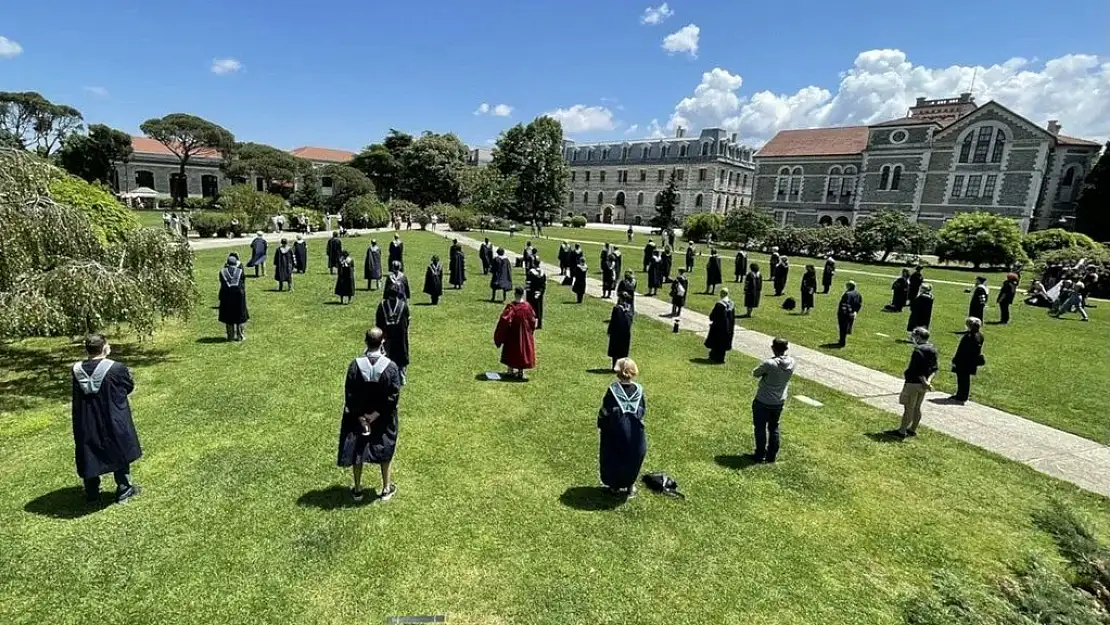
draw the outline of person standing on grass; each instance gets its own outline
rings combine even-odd
[[[648,270],[649,263],[654,256],[656,251],[656,247],[653,241],[650,239],[645,245],[643,253],[643,270],[646,274]]]
[[[773,355],[770,359],[765,360],[752,371],[753,376],[759,380],[757,392],[752,404],[755,448],[752,458],[758,462],[775,463],[781,445],[780,422],[781,416],[788,393],[789,383],[795,369],[794,359],[787,355],[788,343],[785,338],[773,338],[771,347]]]
[[[395,234],[394,237],[389,246],[388,253],[388,258],[390,266],[392,267],[394,262],[399,263],[402,272],[404,268],[404,261],[403,257],[404,253],[404,245],[399,236],[399,234]],[[408,224],[411,229],[411,217]]]
[[[603,256],[601,265],[602,277],[602,298],[607,299],[611,297],[617,283],[618,277],[615,260],[611,254]]]
[[[514,300],[506,305],[498,321],[494,334],[494,345],[502,350],[500,360],[508,369],[506,377],[519,380],[526,380],[525,371],[536,367],[536,355],[534,337],[537,321],[535,313],[530,304],[524,301],[524,288],[516,287],[514,291]]]
[[[670,294],[672,306],[672,317],[679,317],[686,304],[689,286],[689,282],[685,269],[680,269],[678,274],[671,284]]]
[[[224,268],[220,270],[219,307],[218,320],[225,324],[227,341],[243,341],[245,337],[243,326],[249,319],[245,291],[245,278],[243,270],[240,266],[238,255],[232,252],[228,257]]]
[[[116,503],[123,503],[140,492],[140,488],[131,482],[130,465],[143,457],[129,402],[129,396],[134,389],[134,381],[128,368],[120,363],[110,360],[111,347],[103,335],[91,334],[86,337],[84,343],[87,359],[72,365],[72,427],[75,446],[76,470],[84,485],[86,501],[92,505],[100,502],[100,476],[112,472],[116,485]]]
[[[487,275],[489,272],[491,267],[493,256],[493,248],[488,238],[485,238],[484,242],[480,245],[478,254],[482,269],[482,275]]]
[[[398,436],[398,407],[402,383],[400,369],[385,353],[385,334],[381,328],[368,329],[365,335],[366,353],[350,362],[345,380],[344,405],[340,428],[337,463],[341,467],[351,467],[353,482],[351,493],[353,501],[360,502],[364,497],[361,480],[364,463],[380,465],[382,479],[382,488],[376,499],[383,502],[390,500],[398,489],[393,481],[391,468]]]
[[[328,262],[329,274],[334,274],[336,269],[338,268],[343,249],[342,243],[338,231],[333,231],[332,236],[328,241],[326,251]]]
[[[603,272],[604,270],[605,261],[610,257],[611,253],[610,244],[608,243],[604,243],[599,258],[599,264],[598,266]]]
[[[383,331],[386,340],[385,347],[385,353],[399,369],[402,386],[406,381],[407,367],[410,363],[409,352],[409,340],[410,312],[407,299],[398,296],[397,290],[388,289],[384,292],[385,296],[376,309],[375,318],[375,326]]]
[[[536,329],[543,329],[544,301],[546,291],[547,277],[540,264],[537,256],[536,261],[526,274],[526,301],[531,305],[536,316],[537,322]]]
[[[512,278],[512,268],[510,262],[505,256],[505,252],[503,248],[498,248],[491,264],[491,279],[490,283],[491,293],[491,302],[495,301],[496,297],[496,292],[500,290],[502,293],[502,301],[506,301],[507,291],[513,289]]]
[[[626,234],[627,240],[630,244],[631,243],[633,239],[633,229],[631,224],[630,224],[627,229]]]
[[[367,282],[367,290],[375,290],[381,287],[382,270],[381,251],[376,240],[372,240],[367,250],[364,262],[364,277]]]
[[[685,269],[686,273],[693,273],[695,266],[695,247],[692,241],[687,246],[685,252]]]
[[[302,235],[297,234],[293,246],[294,257],[297,269],[297,273],[304,274],[307,270],[308,253],[307,244]]]
[[[962,403],[969,401],[971,377],[976,375],[979,367],[985,365],[985,360],[982,354],[982,350],[985,339],[980,331],[982,323],[978,318],[970,317],[965,321],[966,329],[958,344],[956,352],[952,359],[952,372],[956,374],[957,380],[957,392],[949,400]]]
[[[826,258],[823,270],[822,281],[823,294],[829,294],[833,281],[834,276],[836,272],[836,262],[832,255],[828,255]]]
[[[724,363],[727,351],[731,351],[735,328],[735,306],[730,298],[728,289],[722,288],[720,294],[720,299],[715,304],[709,316],[710,325],[704,345],[709,351],[708,359],[715,363]]]
[[[662,258],[660,252],[655,252],[648,262],[646,271],[647,275],[647,286],[648,290],[646,295],[653,296],[657,294],[658,290],[664,284],[663,275]]]
[[[802,315],[808,315],[814,306],[817,287],[817,278],[814,265],[810,264],[805,266],[805,272],[801,280],[800,304]]]
[[[789,271],[789,259],[785,256],[781,256],[778,265],[772,269],[772,274],[775,296],[781,296],[785,288],[788,279]]]
[[[583,302],[584,295],[586,291],[586,281],[588,273],[588,267],[584,257],[580,257],[577,265],[572,272],[572,281],[571,290],[576,296],[576,302],[580,304]]]
[[[386,282],[383,294],[384,298],[394,297],[406,300],[411,299],[411,291],[408,279],[401,270],[401,266],[398,261],[394,261],[391,265],[390,272],[386,278]]]
[[[745,317],[749,318],[752,316],[753,310],[759,307],[761,299],[763,280],[758,263],[751,263],[749,272],[744,283],[744,305],[746,309]]]
[[[935,347],[929,342],[930,332],[926,327],[916,327],[911,332],[911,341],[914,346],[908,366],[904,373],[904,383],[898,401],[904,408],[900,426],[896,433],[901,438],[916,436],[916,431],[922,418],[921,409],[927,392],[932,390],[932,380],[938,369],[938,357]]]
[[[985,310],[989,297],[989,292],[987,284],[987,278],[979,275],[976,279],[976,284],[972,291],[969,306],[968,317],[972,317],[980,320],[984,318]]]
[[[427,268],[425,274],[423,288],[423,292],[431,297],[431,305],[437,305],[443,291],[443,270],[438,255],[433,255]]]
[[[616,274],[619,279],[623,274],[623,261],[622,254],[620,250],[617,246],[613,246],[612,251],[612,255],[614,262]]]
[[[1010,317],[1010,307],[1013,303],[1016,297],[1016,292],[1019,279],[1017,273],[1009,273],[1000,288],[996,301],[1000,310],[1000,319],[999,323],[1003,325],[1008,324]]]
[[[560,277],[566,276],[570,268],[571,249],[569,244],[565,241],[560,244],[560,246],[557,254],[557,258],[560,269]]]
[[[251,253],[251,257],[247,264],[248,268],[253,267],[255,271],[254,277],[259,278],[265,271],[265,264],[268,254],[268,245],[266,241],[263,237],[263,231],[258,231],[255,238],[250,242]]]
[[[449,265],[450,283],[455,290],[462,289],[466,280],[465,263],[465,258],[462,247],[459,243],[457,239],[454,239],[449,251]]]
[[[775,246],[772,246],[770,255],[769,260],[769,271],[771,272],[771,276],[772,280],[774,280],[776,269],[780,261],[779,247]]]
[[[914,272],[909,276],[908,281],[907,303],[910,304],[915,300],[919,293],[924,280],[922,264],[914,267]]]
[[[290,292],[294,290],[293,281],[293,275],[296,268],[295,256],[288,244],[288,240],[284,238],[280,242],[280,247],[275,251],[274,262],[275,272],[274,277],[278,284],[278,291],[283,291],[283,284],[288,284]]]
[[[347,250],[341,250],[337,269],[337,275],[334,293],[338,297],[341,304],[349,304],[352,300],[355,288],[355,274],[354,263]]]
[[[662,251],[659,255],[660,261],[661,284],[669,283],[672,280],[671,275],[673,267],[673,249],[668,245],[664,245]]]
[[[932,293],[932,285],[928,283],[923,283],[916,298],[910,303],[910,313],[907,324],[907,332],[911,333],[916,328],[923,328],[928,329],[931,324],[931,319],[934,301]]]
[[[747,266],[747,254],[742,250],[738,250],[734,259],[734,283],[742,283],[743,281]]]
[[[621,358],[615,363],[614,368],[617,378],[609,387],[603,398],[597,421],[600,438],[599,453],[599,469],[601,482],[614,496],[633,497],[636,493],[635,483],[646,455],[647,447],[644,425],[646,405],[642,386],[632,380],[638,375],[638,368],[635,362],[628,358]]]
[[[706,294],[714,294],[718,285],[720,285],[723,281],[721,261],[715,248],[711,250],[707,263],[706,284]]]
[[[630,309],[635,313],[635,299],[637,284],[633,272],[630,270],[625,272],[624,277],[617,286],[618,302],[623,294],[628,294],[629,305]]]
[[[635,313],[631,306],[631,297],[626,291],[618,294],[618,303],[613,307],[607,330],[609,340],[607,353],[611,359],[611,363],[615,371],[618,360],[626,357],[630,354],[631,334]]]
[[[836,346],[843,347],[846,345],[846,337],[852,333],[855,319],[862,307],[863,301],[862,295],[856,289],[856,283],[853,281],[848,281],[845,287],[845,291],[842,296],[838,305],[837,315],[839,331],[839,340]]]

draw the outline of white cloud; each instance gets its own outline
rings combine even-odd
[[[599,131],[610,131],[616,128],[613,112],[606,107],[577,104],[565,109],[555,109],[544,114],[561,122],[564,132],[571,134]]]
[[[679,125],[689,128],[716,126],[739,132],[745,142],[757,145],[769,140],[776,132],[783,129],[875,123],[903,116],[918,96],[931,98],[952,97],[971,89],[974,75],[974,97],[980,105],[993,99],[1042,126],[1050,119],[1060,119],[1065,134],[1104,141],[1110,132],[1110,60],[1091,55],[1070,54],[1039,64],[1020,57],[990,66],[956,66],[933,68],[912,64],[901,50],[868,50],[859,54],[850,68],[842,73],[835,91],[811,84],[791,93],[757,92],[747,97],[739,94],[743,78],[718,67],[704,74],[693,95],[678,102],[666,126],[672,130]]]
[[[627,128],[624,134],[627,135],[631,135],[637,132],[639,128],[638,124],[633,124]]]
[[[87,86],[82,89],[90,94],[99,98],[105,98],[109,97],[109,93],[107,89],[103,87],[99,86]]]
[[[23,49],[19,43],[4,36],[0,36],[0,58],[13,58],[22,53]]]
[[[488,114],[490,107],[488,103],[482,102],[478,107],[473,114],[476,115]]]
[[[657,139],[666,137],[667,133],[664,132],[657,119],[652,119],[648,126],[648,138]]]
[[[669,8],[668,4],[665,2],[658,7],[648,7],[644,12],[640,19],[641,24],[654,25],[661,23],[674,14],[674,11]]]
[[[508,117],[512,112],[514,107],[504,104],[491,105],[483,101],[473,113],[475,115],[491,115],[501,117]]]
[[[689,53],[691,57],[696,58],[698,50],[700,32],[700,28],[694,24],[690,24],[668,35],[664,38],[662,47],[671,54],[683,52]]]
[[[211,66],[211,71],[218,75],[224,75],[239,72],[242,68],[241,62],[233,58],[226,58],[224,59],[214,59]]]

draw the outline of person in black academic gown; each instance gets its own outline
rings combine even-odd
[[[742,283],[747,267],[747,256],[745,252],[741,250],[736,253],[734,261],[734,283]]]
[[[711,294],[715,293],[717,286],[721,284],[723,280],[721,261],[716,249],[711,249],[710,255],[707,262],[706,279],[706,293]]]
[[[663,284],[663,276],[662,259],[661,254],[657,251],[649,258],[646,271],[647,275],[647,295],[652,296],[657,294],[658,290]]]
[[[810,311],[814,306],[817,287],[817,278],[814,265],[807,265],[801,281],[800,306],[803,315],[808,315]]]
[[[601,269],[602,273],[602,298],[610,298],[616,286],[618,279],[618,275],[616,267],[615,259],[610,253],[602,257]]]
[[[612,252],[611,251],[609,243],[604,243],[601,251],[599,257],[599,262],[598,266],[604,273],[604,268],[605,262],[610,256]]]
[[[392,296],[407,300],[411,298],[411,289],[406,275],[402,272],[400,262],[394,261],[391,265],[390,272],[386,277],[386,283],[383,292],[383,297],[388,297]]]
[[[763,280],[758,263],[751,263],[750,268],[744,283],[744,305],[746,309],[746,317],[750,318],[754,309],[758,308],[761,300]]]
[[[525,276],[526,286],[526,300],[532,307],[537,320],[536,329],[542,329],[543,325],[543,318],[544,300],[546,291],[547,277],[542,269],[537,256],[536,261],[528,271]]]
[[[348,250],[341,250],[337,269],[337,277],[334,290],[334,294],[340,298],[340,303],[345,303],[349,304],[352,300],[355,289],[355,275],[354,262],[350,257]]]
[[[86,337],[84,345],[88,359],[72,365],[72,427],[75,446],[76,471],[84,483],[86,500],[93,504],[100,502],[100,476],[112,472],[116,483],[116,501],[122,503],[138,493],[140,488],[131,482],[130,465],[143,456],[129,403],[129,396],[134,388],[134,382],[128,367],[109,359],[111,348],[104,336],[94,334]]]
[[[407,300],[396,296],[396,292],[388,289],[382,294],[385,296],[376,309],[375,318],[375,325],[383,331],[386,337],[385,350],[386,354],[400,369],[402,385],[404,383],[409,361],[409,338],[410,312]]]
[[[630,270],[625,273],[623,278],[617,285],[617,291],[618,299],[624,294],[628,294],[629,298],[629,304],[634,313],[635,309],[635,299],[637,284],[633,272]]]
[[[488,238],[485,238],[484,242],[480,245],[478,254],[482,269],[482,275],[485,275],[489,273],[492,262],[493,254],[493,248]]]
[[[1000,324],[1008,324],[1010,317],[1010,307],[1015,300],[1019,277],[1017,273],[1009,273],[1000,288],[996,302],[1000,310]]]
[[[571,249],[569,244],[565,241],[560,244],[557,257],[560,269],[560,277],[565,276],[568,272],[571,266]]]
[[[380,284],[382,276],[381,251],[376,240],[372,240],[370,245],[367,250],[364,262],[364,278],[367,282],[367,290],[373,290],[380,288]]]
[[[892,294],[892,298],[890,303],[883,308],[888,312],[901,312],[905,306],[909,290],[909,283],[910,273],[908,268],[903,268],[900,275],[892,284],[891,288]]]
[[[685,254],[685,269],[687,273],[693,273],[695,266],[695,248],[692,242],[686,247]]]
[[[614,261],[615,266],[616,274],[618,278],[623,275],[623,259],[622,254],[620,250],[617,246],[613,246],[612,250],[612,254]]]
[[[822,284],[823,294],[828,294],[833,283],[833,279],[836,272],[836,261],[830,254],[825,261],[822,277]]]
[[[628,357],[630,350],[632,326],[635,314],[631,306],[631,295],[623,292],[618,295],[618,303],[613,307],[607,330],[609,340],[607,353],[611,359],[614,370],[619,359]]]
[[[927,283],[923,283],[920,288],[918,294],[910,304],[910,313],[907,323],[907,332],[912,332],[914,328],[921,327],[928,329],[930,325],[934,301],[932,293],[932,286]]]
[[[391,466],[398,436],[398,407],[402,378],[398,365],[385,354],[383,348],[384,333],[382,329],[373,328],[366,333],[365,343],[367,348],[364,354],[350,363],[345,379],[344,406],[340,428],[337,463],[341,467],[352,467],[353,480],[352,497],[356,502],[364,499],[361,483],[363,465],[367,463],[380,465],[382,477],[382,490],[377,496],[380,501],[388,501],[396,493],[396,485],[392,482]]]
[[[985,365],[985,361],[982,355],[982,350],[985,339],[980,330],[982,323],[980,318],[969,317],[965,322],[966,330],[960,340],[951,362],[951,369],[957,378],[957,391],[955,395],[951,396],[950,400],[962,403],[969,400],[971,377],[977,374],[978,367]]]
[[[788,279],[789,271],[789,259],[785,256],[781,256],[778,265],[772,269],[773,275],[773,285],[776,296],[781,296],[785,288]]]
[[[297,273],[304,274],[307,270],[308,252],[307,247],[307,243],[299,233],[295,239],[293,246],[294,255],[297,269]]]
[[[430,296],[432,306],[437,305],[440,297],[443,291],[443,269],[438,255],[433,255],[425,273],[423,289],[424,293]]]
[[[242,341],[245,337],[243,326],[249,319],[245,291],[245,276],[237,255],[233,253],[228,257],[225,267],[220,270],[219,309],[218,320],[226,325],[227,341]]]
[[[774,280],[775,273],[781,258],[778,246],[771,246],[771,253],[769,259],[769,271],[770,271],[772,280]]]
[[[671,284],[670,294],[672,306],[672,311],[671,316],[676,317],[680,316],[683,308],[686,304],[689,287],[689,281],[685,269],[680,269],[677,276]]]
[[[715,304],[709,316],[710,326],[704,345],[709,351],[708,360],[717,363],[724,363],[727,351],[731,351],[735,328],[735,305],[729,297],[728,289],[722,288],[720,292],[720,298]]]
[[[635,496],[635,486],[647,449],[644,422],[646,403],[642,386],[632,381],[638,374],[638,368],[635,362],[628,358],[621,358],[615,365],[617,379],[610,385],[603,398],[597,421],[600,436],[599,457],[600,480],[615,495],[626,497]]]
[[[645,245],[643,253],[643,270],[646,274],[649,264],[655,253],[656,247],[653,241],[649,239],[649,240]]]
[[[578,263],[572,271],[572,281],[571,290],[576,296],[577,303],[582,303],[586,289],[586,281],[588,273],[588,267],[584,258],[580,258]]]
[[[404,253],[404,245],[397,233],[394,237],[389,246],[388,255],[389,264],[392,267],[394,261],[399,262],[402,272],[404,269],[404,261],[403,257]]]
[[[919,293],[920,288],[924,281],[923,270],[923,266],[918,265],[914,268],[914,272],[909,276],[908,283],[907,302],[912,303]]]
[[[660,284],[664,284],[671,281],[671,275],[673,268],[673,253],[672,248],[668,245],[664,245],[662,249],[660,270],[661,276],[661,280]]]
[[[288,245],[288,240],[283,238],[279,248],[275,251],[274,260],[274,278],[278,284],[278,291],[282,291],[285,283],[289,284],[289,291],[293,291],[293,275],[296,268],[295,256],[293,254],[292,250]]]
[[[268,245],[264,238],[262,232],[258,231],[255,238],[250,242],[251,253],[251,257],[247,264],[248,268],[253,267],[255,270],[255,278],[260,277],[265,271],[265,264],[267,257],[267,251]]]
[[[987,285],[987,278],[983,276],[976,277],[976,284],[972,291],[969,307],[968,317],[971,317],[982,320],[985,313],[985,309],[989,298],[989,293]]]
[[[506,300],[508,290],[513,290],[512,277],[512,267],[508,259],[503,248],[498,248],[491,264],[491,278],[490,282],[491,294],[491,302],[495,301],[497,290],[502,292],[502,303]]]
[[[856,289],[856,283],[853,281],[848,281],[845,286],[845,290],[838,305],[837,315],[839,331],[839,340],[837,345],[843,348],[846,344],[846,337],[852,333],[854,322],[858,314],[862,307],[863,299],[860,293]]]
[[[329,273],[334,274],[339,265],[340,260],[343,249],[342,242],[337,231],[332,234],[327,244],[326,250],[328,262]]]
[[[449,281],[454,289],[461,289],[466,281],[465,266],[465,259],[462,247],[455,238],[450,249],[449,264]]]

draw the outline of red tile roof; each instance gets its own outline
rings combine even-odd
[[[357,154],[348,151],[335,149],[307,146],[303,146],[289,151],[295,156],[312,161],[319,161],[339,163],[345,163],[351,160]]]
[[[132,147],[135,153],[140,154],[145,154],[171,156],[176,156],[167,147],[157,140],[145,137],[132,136]],[[213,150],[204,149],[194,155],[200,157],[219,158],[219,153]]]
[[[1057,143],[1063,145],[1088,146],[1101,146],[1100,143],[1083,139],[1062,135],[1057,135]]]
[[[780,131],[755,155],[759,157],[787,157],[848,155],[862,153],[867,146],[868,126],[849,126],[851,127],[822,128]]]

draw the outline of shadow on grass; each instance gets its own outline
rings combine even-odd
[[[882,432],[874,432],[866,433],[865,436],[871,440],[878,443],[900,443],[905,440],[894,431],[884,431]]]
[[[209,337],[201,337],[196,339],[195,343],[200,344],[215,344],[231,342],[225,337],[221,337],[211,336]]]
[[[838,343],[826,343],[819,346],[820,349],[843,349],[845,346]]]
[[[689,362],[693,364],[717,366],[726,364],[722,362],[715,361],[705,357],[696,357],[694,358],[690,358]]]
[[[330,510],[359,507],[365,505],[374,499],[372,492],[368,490],[365,494],[362,502],[356,502],[352,499],[349,488],[336,485],[325,488],[309,491],[300,496],[297,501],[298,506]]]
[[[714,459],[719,466],[730,469],[741,470],[761,464],[755,457],[750,454],[744,454],[742,455],[717,455]]]
[[[492,379],[487,377],[489,372],[484,372],[476,375],[475,379],[478,381],[489,382],[512,383],[526,383],[531,381],[527,378],[522,379],[514,377],[508,377],[501,373],[497,373],[500,377],[497,379]]]
[[[3,372],[0,376],[0,412],[14,412],[29,408],[41,401],[56,401],[69,400],[72,391],[70,369],[73,363],[85,357],[83,347],[76,342],[48,348],[28,348],[10,344],[0,344],[0,362],[4,363]],[[159,364],[169,359],[169,351],[145,347],[136,343],[112,343],[112,359],[122,363],[133,369]]]
[[[28,502],[23,508],[27,512],[42,516],[60,519],[77,519],[99,511],[103,508],[104,504],[90,504],[85,502],[83,489],[79,487],[65,487],[40,496]]]
[[[598,374],[613,375],[615,371],[611,368],[595,368],[591,369],[587,369],[585,373],[594,374]]]
[[[323,303],[324,305],[333,306],[338,306],[347,305],[342,302],[337,301],[333,300],[330,300]]]
[[[437,304],[433,304],[430,302],[419,302],[415,303],[415,306],[422,307],[434,306]]]
[[[573,509],[585,511],[606,511],[615,509],[624,503],[626,499],[613,494],[603,487],[591,486],[578,486],[569,488],[558,498],[562,504]]]

